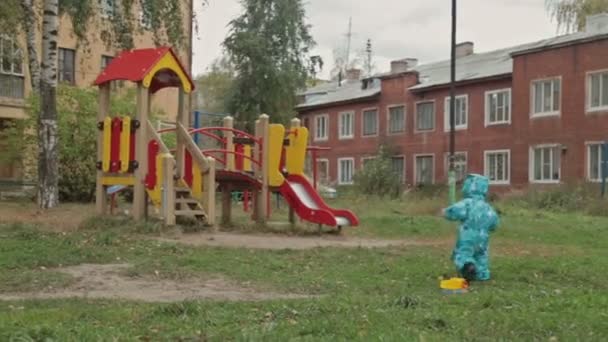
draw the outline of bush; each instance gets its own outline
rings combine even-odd
[[[575,212],[575,211],[597,216],[608,216],[608,200],[602,200],[600,197],[599,184],[565,184],[567,185],[556,186],[549,189],[532,189],[523,196],[513,200],[519,202],[527,207],[542,210],[561,212]]]
[[[365,167],[354,175],[354,181],[356,190],[362,194],[371,195],[377,195],[381,197],[388,196],[391,198],[395,198],[399,197],[403,189],[399,176],[394,170],[392,166],[391,151],[387,146],[381,144],[377,157],[365,163]]]
[[[67,86],[59,86],[57,92],[59,167],[59,195],[61,201],[92,201],[95,192],[97,127],[98,97],[98,92],[96,88],[83,89]],[[7,154],[11,158],[19,158],[23,160],[37,160],[37,120],[39,104],[37,98],[33,97],[29,100],[29,108],[28,119],[17,122],[6,133],[12,143]],[[110,113],[120,116],[134,115],[135,111],[135,98],[133,89],[123,91],[117,96],[113,94]],[[30,178],[35,179],[35,167],[31,167]]]

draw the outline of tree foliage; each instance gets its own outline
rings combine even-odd
[[[546,0],[546,8],[553,20],[557,21],[558,29],[567,32],[571,32],[584,29],[587,16],[601,13],[608,12],[608,0]]]
[[[59,195],[61,201],[90,201],[94,198],[97,155],[96,150],[98,105],[97,100],[97,90],[92,88],[86,89],[81,89],[68,86],[59,86],[57,90],[58,132],[59,147],[58,151],[59,183]],[[12,122],[12,126],[2,132],[0,139],[8,141],[9,148],[2,153],[2,161],[10,162],[34,160],[37,148],[37,135],[36,130],[38,118],[38,110],[32,110],[40,107],[38,96],[32,96],[29,100],[29,110],[27,119]],[[134,89],[130,89],[117,96],[112,96],[111,113],[121,113],[117,115],[135,115],[135,98]]]
[[[367,195],[377,195],[381,197],[388,196],[392,198],[400,197],[403,187],[401,183],[400,178],[393,168],[392,161],[393,154],[390,148],[385,145],[381,145],[376,157],[366,162],[364,167],[354,175],[355,188],[361,193]]]
[[[215,60],[204,74],[196,78],[197,90],[197,96],[200,96],[201,100],[197,105],[202,109],[214,113],[227,113],[229,96],[231,89],[234,83],[235,75],[234,68],[227,57],[222,57]]]
[[[305,86],[308,74],[310,61],[308,57],[309,51],[315,44],[310,32],[310,26],[306,22],[304,5],[301,0],[240,0],[245,12],[229,23],[230,31],[223,43],[237,74],[229,101],[229,110],[251,130],[256,117],[261,113],[267,113],[275,121],[285,121],[292,116],[296,100],[296,92]]]

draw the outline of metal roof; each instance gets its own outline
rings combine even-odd
[[[302,109],[310,107],[315,107],[329,104],[362,99],[374,96],[380,94],[381,88],[363,89],[361,82],[346,82],[340,87],[335,87],[335,89],[329,91],[323,95],[316,96],[311,99],[310,100],[296,106],[296,109]]]
[[[458,58],[456,62],[456,81],[458,82],[510,75],[513,71],[513,62],[512,57],[519,55],[576,44],[603,39],[608,39],[608,26],[599,30],[578,32],[502,49],[470,55]],[[379,88],[363,90],[360,82],[348,83],[341,87],[337,87],[336,81],[309,89],[302,95],[313,95],[310,100],[297,106],[296,109],[301,109],[316,106],[359,99],[375,95],[381,92]],[[419,65],[409,71],[419,73],[418,79],[420,83],[409,88],[413,91],[450,84],[450,59],[437,62]],[[391,72],[377,74],[367,78],[379,78],[391,76]]]

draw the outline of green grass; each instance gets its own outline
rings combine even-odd
[[[188,301],[169,304],[151,304],[113,300],[39,300],[0,302],[0,340],[46,340],[69,341],[94,340],[300,340],[304,341],[365,340],[549,340],[554,337],[560,340],[601,341],[607,336],[608,278],[608,219],[573,213],[533,211],[508,203],[498,205],[503,223],[492,239],[492,282],[474,285],[468,295],[445,296],[438,289],[438,276],[453,272],[450,260],[450,246],[444,243],[454,236],[454,226],[433,215],[441,206],[439,202],[430,200],[417,203],[372,200],[366,201],[346,198],[332,201],[332,205],[351,208],[361,216],[362,227],[346,233],[360,236],[405,239],[438,240],[438,246],[371,249],[343,249],[331,248],[300,251],[280,250],[273,251],[201,247],[197,248],[143,239],[141,233],[157,233],[158,225],[136,225],[119,219],[89,221],[81,231],[66,234],[43,232],[24,225],[0,225],[0,292],[30,291],[52,286],[65,286],[74,280],[47,269],[63,265],[124,262],[134,265],[127,273],[132,276],[158,273],[163,278],[184,279],[217,275],[266,290],[317,295],[309,299],[241,302]]]

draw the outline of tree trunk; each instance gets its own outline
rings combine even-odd
[[[38,23],[36,19],[36,14],[34,7],[33,0],[22,0],[21,4],[23,9],[25,21],[24,24],[24,29],[26,33],[27,41],[28,58],[29,70],[32,88],[34,93],[38,93],[40,90],[40,64],[38,60],[38,56],[36,42],[36,35]]]
[[[41,104],[38,125],[39,150],[38,171],[38,199],[40,207],[44,209],[52,208],[58,205],[58,169],[57,144],[58,140],[57,127],[56,89],[57,85],[57,42],[59,21],[58,20],[58,0],[44,0],[42,47],[41,80],[40,85]]]

